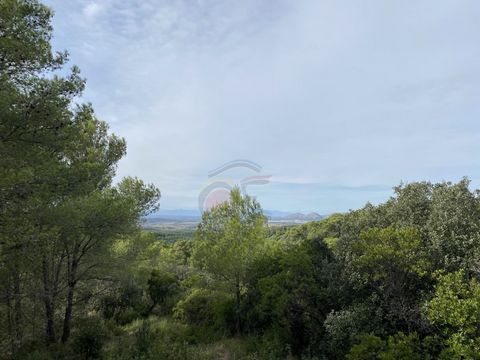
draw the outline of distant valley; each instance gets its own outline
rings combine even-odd
[[[186,229],[194,229],[200,221],[201,217],[201,213],[197,210],[186,210],[182,209],[174,210],[165,209],[152,214],[145,218],[141,226],[146,229],[157,230],[161,229],[165,230]],[[265,210],[264,212],[268,219],[268,224],[275,226],[284,226],[302,224],[311,221],[317,221],[327,217],[314,212],[305,213],[297,212],[288,212],[272,210]]]

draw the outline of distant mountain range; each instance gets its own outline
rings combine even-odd
[[[283,219],[288,220],[292,220],[311,221],[316,221],[320,220],[325,217],[315,212],[311,212],[306,214],[300,213],[296,212],[298,213],[287,214],[289,215],[283,217]]]

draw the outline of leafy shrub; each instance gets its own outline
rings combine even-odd
[[[175,308],[175,316],[188,324],[205,327],[212,327],[216,329],[231,332],[229,325],[234,323],[234,300],[227,294],[219,292],[215,292],[199,289],[194,289],[188,294],[186,298],[178,302]]]
[[[117,313],[116,318],[116,322],[120,325],[125,325],[130,323],[136,319],[137,319],[141,317],[141,313],[132,308],[128,308],[126,309],[121,311]]]
[[[70,358],[68,355],[68,349],[64,345],[60,344],[54,344],[47,347],[43,344],[30,349],[30,351],[25,351],[28,349],[24,349],[17,354],[14,358],[16,359],[29,360],[62,360]]]
[[[257,350],[260,359],[271,360],[280,359],[291,354],[291,346],[285,342],[286,334],[288,331],[279,327],[272,327],[266,331],[258,345]]]
[[[173,295],[178,292],[179,288],[178,282],[176,278],[173,274],[164,271],[156,270],[152,270],[149,278],[147,284],[147,292],[152,302],[151,311],[156,305],[165,306],[167,298]],[[166,310],[171,310],[169,309],[163,309]]]
[[[149,315],[150,307],[148,303],[148,299],[144,295],[142,288],[131,282],[125,284],[114,292],[103,297],[99,303],[98,309],[105,319],[114,319],[119,325],[125,325],[140,317],[145,317]]]
[[[360,337],[360,342],[352,347],[346,358],[349,360],[370,360],[379,359],[378,354],[385,349],[385,341],[379,337],[373,334],[365,334]]]
[[[380,360],[416,360],[425,359],[422,355],[422,347],[418,336],[416,333],[406,334],[400,332],[392,336],[390,335],[386,341],[375,335],[371,334],[365,334],[360,337],[360,342],[352,347],[346,359],[357,360],[377,359]]]
[[[328,349],[331,355],[332,354],[344,356],[345,354],[355,342],[358,338],[359,334],[374,330],[374,326],[376,322],[374,316],[374,308],[369,308],[367,304],[357,304],[343,310],[330,312],[326,318],[324,325],[326,330]]]
[[[90,317],[88,318],[82,319],[77,323],[76,330],[73,335],[72,344],[72,349],[78,354],[82,354],[85,359],[96,359],[100,357],[103,346],[107,336],[106,328],[102,320],[97,317]]]
[[[445,357],[449,356],[461,358],[476,358],[480,351],[480,333],[479,329],[480,315],[480,282],[475,278],[469,278],[467,274],[464,270],[439,276],[438,283],[435,288],[435,295],[430,301],[426,303],[425,310],[430,321],[439,328],[443,330],[443,332],[447,337],[445,344],[448,348],[444,351]]]
[[[407,360],[418,360],[422,359],[421,352],[418,335],[415,333],[409,334],[405,334],[400,332],[392,336],[390,336],[387,341],[387,348],[380,355],[381,360],[398,360],[402,359]]]
[[[55,357],[53,357],[51,352],[46,349],[40,350],[41,349],[37,349],[28,354],[25,354],[22,358],[26,360],[46,360],[55,359]]]
[[[149,351],[153,339],[153,335],[151,329],[149,320],[143,320],[140,327],[138,329],[135,334],[135,349],[137,354],[141,356],[141,355],[145,354]]]
[[[111,294],[104,296],[100,301],[99,309],[102,315],[105,319],[110,319],[114,317],[117,313],[120,307],[120,303],[118,297],[112,294]]]

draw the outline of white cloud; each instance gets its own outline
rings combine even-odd
[[[85,5],[82,12],[87,19],[92,19],[96,17],[102,13],[104,9],[103,5],[97,2],[89,2],[89,3]]]

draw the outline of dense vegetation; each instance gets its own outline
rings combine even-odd
[[[205,212],[193,238],[172,240],[141,230],[140,219],[158,206],[159,190],[133,177],[112,184],[117,162],[125,153],[125,141],[109,133],[107,124],[96,118],[91,105],[76,102],[85,85],[76,67],[65,75],[66,53],[53,54],[50,45],[52,12],[34,0],[0,0],[0,335],[1,357],[10,359],[458,359],[480,359],[480,193],[470,190],[467,178],[457,183],[415,183],[398,185],[392,198],[382,204],[331,216],[324,220],[293,227],[269,229],[259,203],[234,189],[229,202]]]

